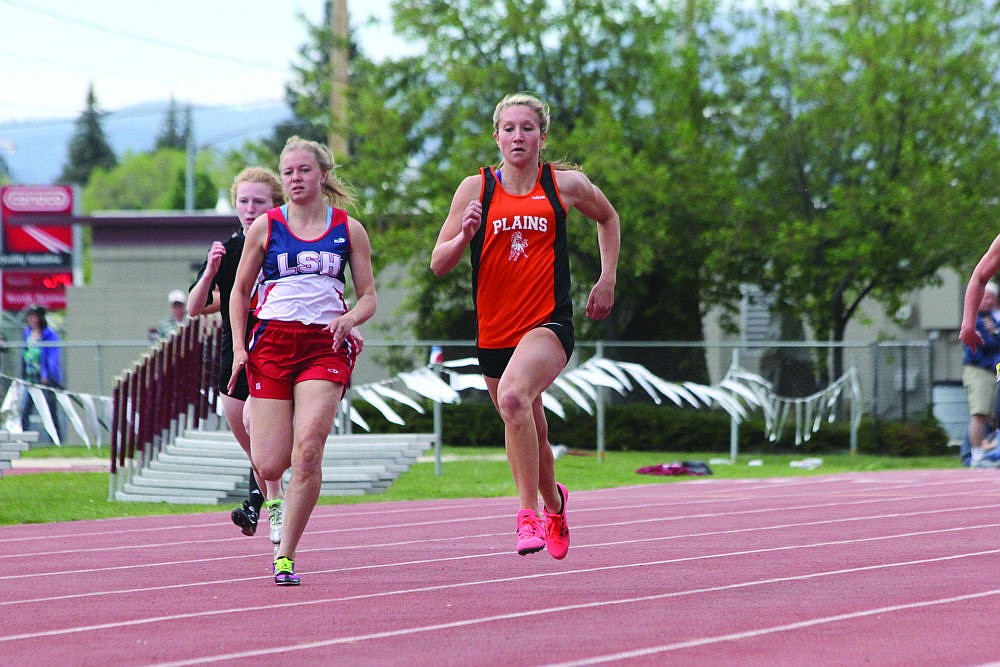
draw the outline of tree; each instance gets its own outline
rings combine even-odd
[[[602,187],[621,214],[625,229],[616,308],[610,319],[597,325],[579,318],[581,337],[694,340],[701,339],[700,266],[706,252],[704,232],[726,222],[733,180],[726,126],[703,113],[714,97],[703,88],[706,49],[722,50],[692,29],[697,13],[679,14],[658,2],[574,0],[556,4],[537,1],[517,4],[484,0],[404,0],[394,4],[396,28],[407,38],[427,45],[425,56],[373,63],[358,57],[351,59],[350,180],[358,188],[365,221],[375,229],[376,261],[409,265],[410,306],[415,310],[415,334],[424,337],[471,338],[471,273],[457,269],[444,279],[433,277],[428,267],[429,253],[460,179],[499,157],[491,136],[493,106],[506,93],[529,89],[551,103],[553,116],[547,148],[548,158],[575,161]],[[594,228],[575,213],[570,220],[577,313],[599,272]],[[314,61],[315,70],[302,70],[296,109],[306,117],[317,118],[327,94],[328,62]],[[639,352],[665,376],[705,377],[704,362],[697,353],[666,361]],[[689,37],[684,51],[669,51],[663,44],[676,44],[683,35]],[[305,100],[320,100],[306,110]],[[711,14],[707,2],[698,11]]]
[[[840,341],[865,297],[875,298],[893,313],[907,293],[932,283],[943,266],[961,266],[980,254],[995,234],[997,169],[1000,164],[997,136],[1000,91],[996,82],[999,14],[976,0],[949,0],[938,3],[889,0],[882,3],[799,3],[794,10],[774,10],[744,15],[740,67],[728,73],[726,96],[742,147],[739,162],[742,185],[734,224],[716,230],[709,266],[721,278],[713,284],[715,303],[728,304],[740,282],[755,283],[774,296],[776,309],[804,320],[817,340]],[[834,374],[842,373],[842,358],[836,356]]]
[[[184,187],[186,156],[184,152],[174,149],[162,149],[153,153],[131,153],[125,156],[121,164],[110,170],[98,169],[93,173],[91,181],[82,192],[83,207],[86,212],[101,210],[182,210],[184,206]],[[204,170],[198,169],[195,176],[195,208],[214,208],[218,194],[210,176]]]
[[[106,138],[100,121],[106,113],[99,110],[93,84],[88,89],[86,108],[76,122],[75,133],[71,139],[68,151],[68,160],[59,179],[63,183],[86,185],[93,171],[98,168],[111,169],[117,164],[117,159]]]
[[[332,3],[324,1],[324,18],[319,25],[308,25],[308,41],[299,48],[300,64],[293,64],[294,78],[285,88],[286,100],[295,113],[292,118],[277,125],[270,139],[264,144],[275,156],[279,155],[289,137],[295,135],[310,140],[326,143],[328,126],[331,122],[329,100],[331,70],[330,59],[330,49],[334,39],[330,29],[331,24],[330,15]],[[358,56],[356,48],[351,47],[352,58]]]
[[[154,151],[165,148],[182,150],[186,150],[189,142],[193,136],[193,125],[191,104],[186,105],[183,118],[181,120],[176,100],[172,96],[167,110],[162,127],[154,142]]]
[[[396,31],[426,47],[424,56],[372,63],[359,54],[351,61],[351,153],[345,172],[358,191],[362,218],[373,231],[376,266],[390,262],[410,266],[410,301],[418,337],[471,338],[468,272],[454,271],[444,280],[431,277],[426,260],[459,180],[497,158],[490,121],[493,104],[509,91],[530,90],[552,103],[553,117],[547,156],[579,162],[620,211],[624,231],[617,304],[611,319],[595,325],[580,318],[579,338],[700,340],[702,315],[710,306],[736,307],[743,283],[760,285],[789,326],[802,323],[819,340],[840,340],[866,297],[893,309],[907,293],[931,283],[940,268],[975,260],[992,236],[997,143],[998,11],[973,0],[889,0],[884,3],[836,3],[802,0],[786,11],[691,0],[681,5],[633,0],[611,3],[588,0],[512,3],[493,0],[399,0],[393,4]],[[296,82],[297,112],[319,128],[326,121],[329,71],[320,45]],[[577,216],[569,221],[578,305],[597,275],[594,231]],[[660,375],[700,378],[702,363],[691,354],[676,360],[645,359]]]

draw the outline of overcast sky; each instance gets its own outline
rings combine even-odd
[[[0,0],[0,122],[50,118],[75,118],[84,109],[88,86],[93,83],[101,110],[112,111],[138,103],[176,99],[180,104],[215,105],[271,103],[281,101],[299,47],[307,41],[302,14],[313,24],[322,20],[324,0],[174,0],[158,3],[128,0]],[[411,52],[403,41],[394,37],[389,26],[389,0],[348,0],[349,22],[366,54],[376,60]],[[383,21],[380,29],[369,25],[371,18]]]

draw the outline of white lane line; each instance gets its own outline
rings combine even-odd
[[[805,505],[764,507],[747,510],[729,510],[709,513],[662,516],[594,524],[574,524],[573,529],[578,531],[599,528],[756,515],[830,508],[856,507],[866,505],[905,502],[923,499],[952,498],[971,495],[981,497],[980,491],[969,491],[958,493],[952,491],[931,496],[921,495],[844,501],[840,500]],[[16,554],[1,554],[0,560],[9,559],[37,558],[62,554],[101,553],[143,549],[162,549],[184,544],[195,545],[246,541],[245,535],[222,538],[163,542],[137,545],[131,544],[83,549],[31,552],[20,551]],[[509,514],[469,516],[394,524],[350,527],[321,530],[309,530],[310,539],[323,535],[352,534],[367,531],[385,532],[392,530],[507,519]],[[882,515],[887,517],[904,516],[926,513],[979,511],[999,507],[1000,503],[980,504],[972,506],[950,507],[916,512]],[[448,541],[496,537],[507,533],[490,532],[471,535],[430,538],[421,541]],[[665,503],[650,505],[629,505],[616,511],[646,510],[662,506],[676,508],[676,504]],[[35,573],[35,577],[90,572],[113,568],[57,571]],[[332,548],[336,550],[353,549],[372,549],[371,542]],[[238,558],[255,557],[259,554],[240,554],[222,558]],[[400,542],[389,542],[385,546],[412,544],[414,539]],[[819,522],[849,520],[852,518],[839,518]],[[0,575],[0,581],[19,576],[12,575],[5,577]],[[161,563],[136,565],[142,567]],[[574,510],[573,516],[583,512]],[[868,515],[857,518],[867,520]]]
[[[212,519],[204,522],[196,523],[178,523],[161,526],[150,526],[138,528],[120,529],[114,526],[108,526],[108,530],[51,534],[29,535],[10,537],[3,535],[4,528],[14,528],[10,526],[0,526],[0,540],[4,544],[15,542],[51,540],[59,541],[84,537],[119,536],[129,534],[137,534],[210,528],[231,527],[228,517],[229,510],[220,508],[219,512],[208,514]],[[429,507],[408,507],[402,508],[388,509],[378,512],[351,513],[355,515],[378,515],[416,513],[424,514],[430,511]],[[324,514],[323,508],[335,508],[342,509],[356,506],[350,505],[318,505],[313,516],[319,519],[337,519],[339,515],[328,512]],[[483,509],[483,505],[492,500],[505,500],[509,503],[510,499],[501,499],[485,498],[478,502],[444,507],[447,511],[467,509]],[[127,517],[108,519],[94,519],[92,523],[166,519],[161,515],[144,517]],[[36,525],[35,528],[42,528],[44,525]],[[220,520],[225,515],[225,521]],[[385,503],[371,503],[376,505]]]
[[[364,641],[381,640],[427,632],[432,632],[488,623],[582,610],[655,601],[698,593],[714,592],[747,587],[856,572],[872,568],[853,568],[848,570],[819,573],[797,577],[787,577],[686,591],[571,605],[495,615],[459,621],[385,631],[234,653],[199,656],[193,659],[154,664],[158,667],[176,667],[265,656],[293,651],[308,650]],[[632,657],[629,653],[638,653],[635,657],[720,642],[765,635],[771,633],[922,607],[946,604],[1000,595],[1000,588],[987,591],[864,610],[749,631],[652,647],[644,653],[628,652],[621,655]],[[591,665],[596,660],[590,658],[566,665]],[[938,559],[926,559],[908,563],[892,564],[891,566],[932,562]],[[601,663],[620,659],[615,656],[601,656]],[[978,555],[994,554],[999,550],[992,550]]]
[[[576,667],[650,656],[682,649],[700,647],[718,643],[757,638],[771,634],[801,629],[895,612],[956,603],[1000,595],[1000,588],[986,591],[894,605],[816,618],[775,626],[754,629],[742,632],[706,637],[611,654],[591,656],[580,660],[548,664],[548,667]],[[177,665],[194,663],[168,663]]]
[[[871,537],[762,548],[755,550],[693,556],[649,563],[619,564],[616,568],[674,563],[694,560],[729,557],[793,549],[803,549],[896,539],[1000,528],[1000,523],[991,523],[966,526],[944,528]],[[0,601],[0,607],[74,599],[143,593],[155,591],[218,585],[260,580],[262,576],[253,576],[115,590],[95,591],[27,599]],[[758,528],[732,529],[590,544],[575,547],[575,550],[617,547],[624,545],[756,532],[760,530],[777,530],[829,524],[849,519],[774,525]],[[500,551],[432,558],[303,571],[309,574],[335,574],[424,565],[435,565],[444,563],[494,557],[510,557],[510,551]],[[598,569],[577,569],[545,574],[551,576],[592,572]],[[182,561],[175,563],[162,563],[157,565],[188,564],[213,560],[228,560],[223,558]],[[306,550],[311,553],[316,552],[337,551],[337,547]],[[874,519],[897,518],[904,515],[882,515]],[[398,546],[401,542],[388,545],[370,545],[371,548]],[[423,543],[427,540],[414,540],[412,544]],[[926,514],[930,512],[916,512],[911,515]],[[522,577],[512,577],[509,581],[516,581]],[[529,578],[541,575],[523,575]],[[128,569],[128,565],[115,569]]]
[[[610,565],[482,580],[475,580],[353,595],[272,605],[210,610],[48,630],[4,636],[0,636],[0,643],[24,639],[30,639],[143,625],[167,621],[260,611],[271,611],[288,607],[355,601],[514,582],[552,577],[617,571],[750,555],[864,543],[950,532],[958,532],[973,528],[958,527],[944,530],[911,532],[896,535],[831,541],[688,556],[634,563],[618,563]],[[639,601],[714,591],[728,590],[771,583],[802,580],[838,574],[852,573],[955,560],[1000,553],[1000,548],[959,554],[952,554],[915,560],[860,566],[850,568],[730,584],[637,598],[627,598],[626,601]],[[586,603],[579,608],[622,603],[613,601]],[[457,556],[447,560],[463,560],[469,556]],[[378,566],[363,566],[355,569],[374,569]],[[994,528],[997,524],[988,524],[986,528]],[[332,570],[317,573],[336,572]]]
[[[727,491],[721,486],[735,486],[740,493],[777,488],[771,480],[707,480],[721,487],[710,489],[700,485],[697,496],[682,493],[683,486],[676,483],[655,483],[611,489],[581,490],[574,493],[574,498],[590,498],[613,493],[617,502],[623,493],[640,492],[644,490],[655,490],[660,494],[668,490],[675,495],[654,503],[602,505],[595,507],[580,507],[575,505],[574,513],[611,511],[625,511],[650,507],[681,507],[719,502],[719,496],[704,496],[705,491]],[[498,504],[509,505],[512,497],[478,499],[474,502],[453,505],[444,499],[441,506],[426,505],[387,508],[383,503],[348,505],[318,505],[309,523],[343,519],[343,513],[366,517],[397,514],[424,514],[437,508],[450,512],[469,508],[482,511],[484,505]],[[158,517],[124,517],[111,519],[93,520],[109,526],[108,530],[20,536],[4,536],[4,529],[13,527],[0,526],[0,543],[7,545],[18,542],[52,540],[59,541],[84,537],[114,536],[220,527],[220,523],[228,527],[228,523],[214,519],[198,523],[177,523],[169,525],[121,529],[111,523],[162,518]],[[826,478],[776,478],[790,481],[780,487],[783,492],[801,486],[801,492],[761,496],[757,495],[726,499],[767,501],[795,498],[803,496],[812,497],[826,493],[815,488],[822,483],[843,487],[845,481],[856,481],[832,477]],[[939,470],[931,482],[922,479],[885,481],[886,485],[881,491],[942,486],[954,489],[954,484],[988,480],[974,476],[960,475],[955,479],[941,479]],[[935,498],[961,494],[950,493],[914,496],[908,498]],[[323,532],[339,532],[364,529],[360,527],[331,530]],[[22,556],[18,554],[0,554],[0,558]],[[428,501],[397,501],[401,503],[425,503]],[[213,517],[221,516],[225,510],[220,509],[219,514],[208,514]],[[869,495],[875,489],[865,488],[865,494]],[[480,520],[484,517],[468,517],[467,520]],[[968,490],[965,495],[973,494],[976,490]]]

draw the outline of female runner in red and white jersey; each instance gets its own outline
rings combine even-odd
[[[289,203],[255,219],[248,230],[231,297],[230,317],[233,334],[233,378],[246,366],[251,406],[250,434],[252,463],[266,480],[278,480],[290,465],[292,474],[285,496],[281,540],[274,563],[275,582],[280,585],[298,585],[299,578],[294,571],[295,550],[320,493],[324,446],[351,375],[361,341],[352,331],[375,314],[376,298],[369,236],[361,223],[333,205],[351,199],[334,175],[334,163],[327,149],[316,142],[291,137],[280,155],[280,174]],[[263,281],[258,290],[257,323],[248,346],[244,337],[251,290],[260,273]],[[345,268],[349,267],[356,298],[355,306],[349,308],[344,298]]]
[[[494,137],[502,156],[501,168],[485,168],[461,181],[432,253],[431,269],[438,276],[456,267],[468,245],[471,249],[479,363],[490,395],[504,423],[507,457],[519,495],[516,551],[523,556],[546,548],[555,559],[565,558],[570,542],[565,512],[567,489],[556,481],[542,394],[561,373],[573,351],[574,341],[566,229],[566,216],[572,207],[596,222],[602,273],[590,293],[586,310],[588,318],[605,319],[613,307],[620,239],[619,215],[598,187],[574,167],[541,163],[540,155],[549,127],[549,108],[537,98],[523,93],[505,96],[494,111]],[[538,515],[538,494],[544,502],[544,523]]]

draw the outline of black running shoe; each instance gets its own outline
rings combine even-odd
[[[249,536],[253,536],[256,531],[259,518],[259,512],[250,504],[249,500],[245,500],[242,507],[232,510],[231,517],[233,523],[241,528],[244,535]]]

